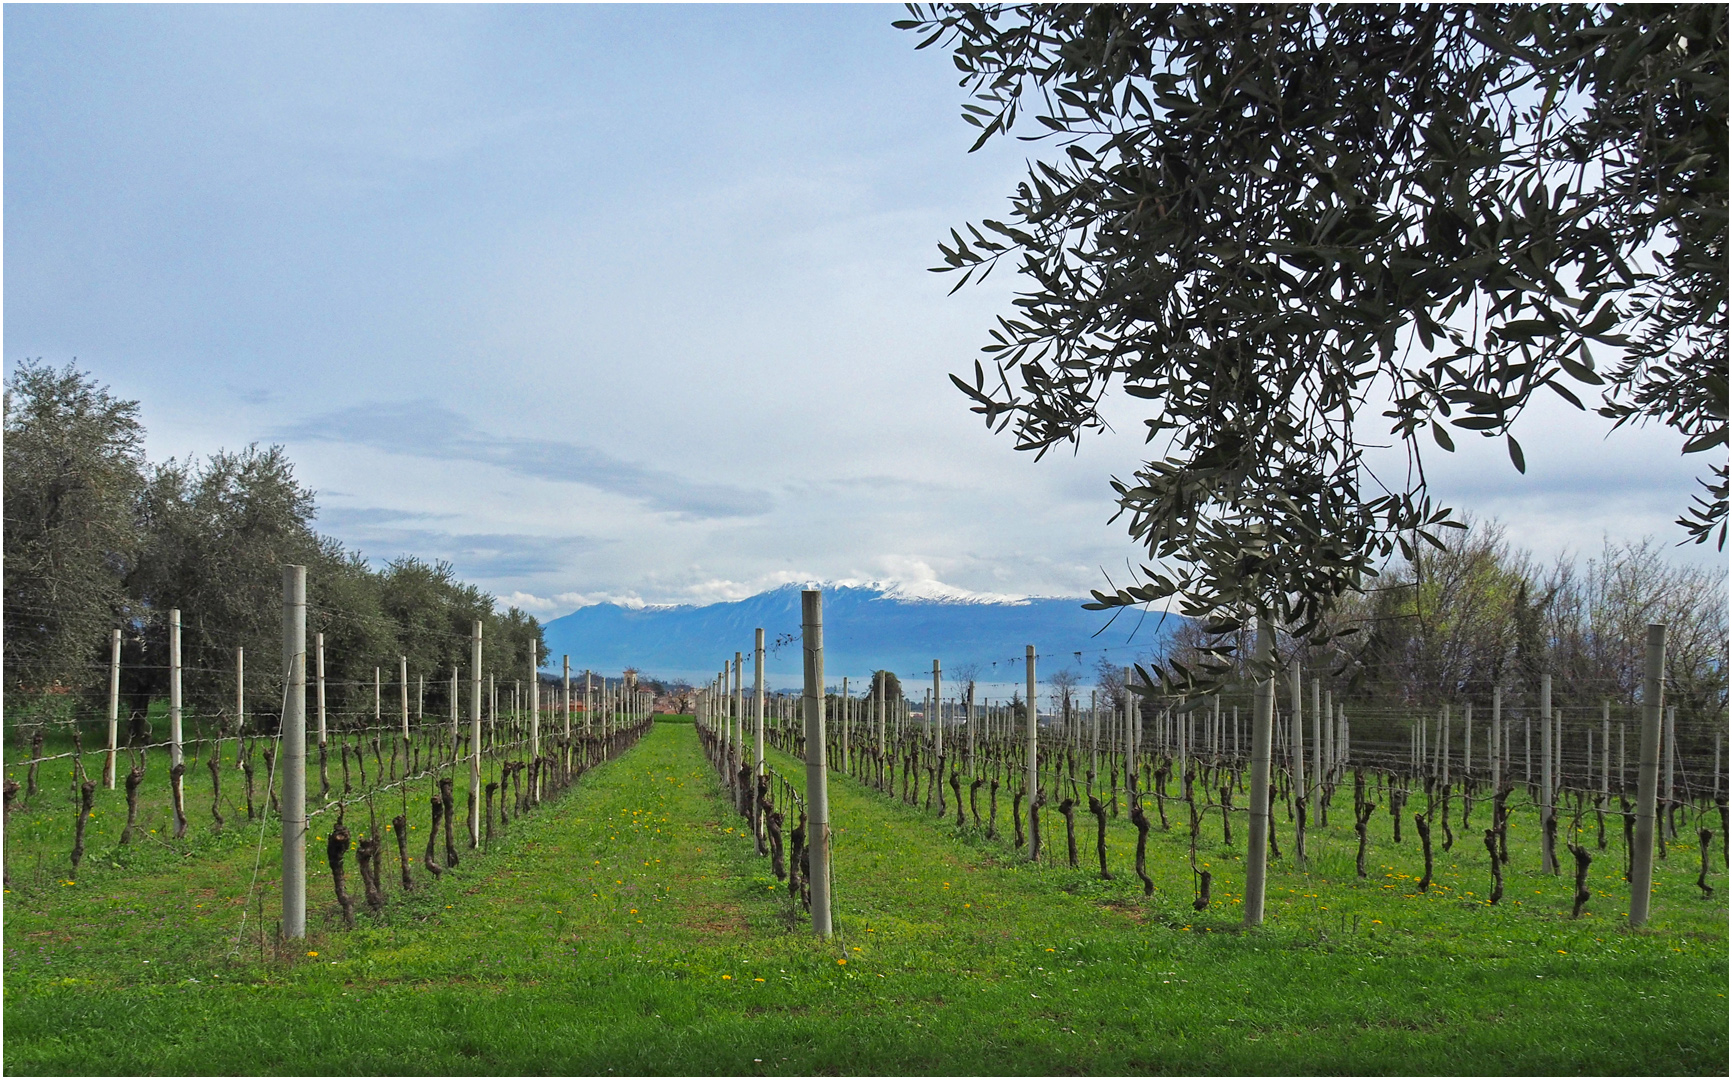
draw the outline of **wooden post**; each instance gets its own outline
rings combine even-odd
[[[1541,851],[1542,859],[1542,872],[1556,874],[1558,870],[1551,845],[1543,841],[1553,826],[1554,813],[1553,800],[1552,710],[1551,705],[1552,688],[1551,675],[1545,672],[1541,675],[1540,690],[1541,768],[1540,810],[1542,835]]]
[[[1633,928],[1642,927],[1648,919],[1655,847],[1655,806],[1658,790],[1663,712],[1663,689],[1666,625],[1654,623],[1647,626],[1645,676],[1643,686],[1643,715],[1639,749],[1637,806],[1631,862],[1629,922]]]
[[[1036,650],[1032,644],[1025,647],[1026,702],[1026,806],[1029,817],[1029,861],[1038,861],[1039,854],[1038,808],[1036,804],[1038,793],[1038,713],[1036,691]]]
[[[802,595],[802,616],[804,684],[803,700],[806,741],[806,796],[808,825],[809,881],[813,930],[821,939],[831,937],[830,829],[827,794],[827,766],[825,752],[825,696],[823,638],[822,595],[820,590],[803,590]]]
[[[482,832],[481,819],[482,792],[481,773],[481,731],[482,709],[481,672],[483,658],[483,622],[475,619],[472,627],[471,650],[471,711],[469,762],[469,830],[472,849],[479,846]]]
[[[121,638],[121,629],[112,630],[107,742],[107,751],[104,769],[104,782],[107,789],[115,789],[117,751]]]
[[[283,666],[287,679],[282,718],[282,791],[280,801],[282,820],[282,937],[289,940],[305,938],[306,906],[305,845],[307,827],[306,804],[306,566],[290,565],[283,567]]]
[[[1274,634],[1268,618],[1259,614],[1255,650],[1256,693],[1251,724],[1250,803],[1246,856],[1246,869],[1243,922],[1246,927],[1260,926],[1263,921],[1266,884],[1268,839],[1272,819],[1269,795],[1273,732],[1274,694]]]

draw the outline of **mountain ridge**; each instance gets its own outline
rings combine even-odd
[[[1100,633],[1114,613],[1083,610],[1084,598],[1033,597],[1014,600],[899,595],[882,586],[824,586],[826,679],[837,684],[845,676],[860,682],[880,667],[893,670],[913,687],[929,675],[934,656],[948,672],[975,664],[977,682],[1007,686],[1021,683],[1024,645],[1034,644],[1043,662],[1036,665],[1041,681],[1062,668],[1087,676],[1101,656],[1121,656],[1125,664],[1157,645],[1182,617],[1157,618],[1130,641],[1118,630]],[[566,654],[575,668],[614,672],[630,665],[656,677],[705,682],[740,650],[749,682],[754,628],[766,629],[766,679],[776,686],[797,686],[800,679],[800,594],[807,586],[793,583],[739,600],[712,604],[629,607],[613,603],[592,605],[543,624],[552,667]]]

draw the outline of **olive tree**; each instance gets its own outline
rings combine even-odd
[[[952,231],[939,268],[967,284],[1008,263],[1025,284],[968,377],[952,377],[987,422],[1039,456],[1104,426],[1101,404],[1114,391],[1143,402],[1145,434],[1158,455],[1112,487],[1131,534],[1152,557],[1137,580],[1094,595],[1097,608],[1172,601],[1230,641],[1249,616],[1308,636],[1345,592],[1360,588],[1387,556],[1439,540],[1452,515],[1428,497],[1423,454],[1469,432],[1503,439],[1515,469],[1526,469],[1515,428],[1541,388],[1585,408],[1577,390],[1614,380],[1602,408],[1625,422],[1657,417],[1681,431],[1687,452],[1725,444],[1725,8],[1674,8],[1232,5],[912,6],[903,27],[949,49],[970,97],[963,114],[985,141],[1020,131],[1055,147],[1015,189],[1007,216]],[[1685,521],[1699,540],[1725,521],[1725,470],[1715,467],[1709,495]],[[1206,654],[1201,666],[1160,668],[1167,690],[1203,689],[1226,670],[1226,657]],[[1393,441],[1406,455],[1393,469],[1371,467],[1367,447]],[[1594,351],[1622,353],[1606,371]]]

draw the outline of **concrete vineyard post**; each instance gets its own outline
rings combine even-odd
[[[449,702],[449,732],[452,757],[455,761],[459,739],[458,720],[458,707],[459,673],[457,668],[454,664],[451,675]]]
[[[529,701],[530,755],[532,760],[540,760],[540,713],[538,657],[534,655],[538,647],[532,643],[531,648],[532,653]],[[534,769],[531,793],[531,800],[536,803],[541,802],[543,770],[538,766]]]
[[[1601,748],[1602,754],[1600,792],[1600,804],[1602,808],[1609,805],[1610,784],[1609,783],[1611,758],[1610,739],[1610,719],[1611,703],[1606,699],[1602,704]]]
[[[295,941],[305,937],[306,907],[305,843],[307,822],[306,809],[306,566],[290,565],[283,567],[283,666],[287,683],[282,714],[282,792],[280,800],[282,819],[282,937]]]
[[[1464,718],[1464,738],[1462,764],[1462,777],[1464,784],[1471,782],[1472,774],[1472,744],[1473,722],[1473,706],[1470,702],[1465,705]]]
[[[1663,821],[1662,842],[1668,836],[1672,835],[1672,817],[1670,810],[1674,795],[1674,771],[1675,723],[1676,707],[1667,707],[1664,713],[1661,748],[1661,804],[1666,810]]]
[[[941,760],[943,753],[942,701],[941,694],[941,672],[939,660],[935,658],[932,663],[932,693],[934,730],[935,732],[934,753]],[[942,776],[939,780],[942,786]]]
[[[1093,790],[1092,785],[1099,772],[1099,719],[1097,691],[1091,690],[1090,713],[1090,736],[1091,762],[1088,773],[1091,795]]]
[[[966,768],[971,775],[974,771],[976,736],[975,689],[971,678],[967,689],[966,709],[967,741],[967,757]]]
[[[407,656],[400,656],[399,669],[399,700],[401,724],[401,734],[405,747],[405,774],[407,774],[408,761],[407,752],[411,739],[409,701],[409,690],[407,676]]]
[[[1541,851],[1542,873],[1556,873],[1558,869],[1551,846],[1543,841],[1553,824],[1553,767],[1552,740],[1551,674],[1543,673],[1540,680],[1541,775],[1540,806],[1542,837]]]
[[[740,762],[745,759],[744,734],[744,697],[743,674],[743,653],[735,652],[732,670],[732,684],[733,688],[731,704],[732,714],[730,721],[733,734],[732,754],[727,760],[730,786],[737,786],[737,776]]]
[[[584,703],[584,731],[586,735],[591,733],[592,696],[593,690],[593,673],[586,669],[585,678]]]
[[[1271,754],[1273,739],[1274,685],[1274,634],[1267,617],[1258,616],[1257,627],[1255,667],[1257,678],[1251,729],[1250,803],[1246,858],[1246,869],[1243,922],[1246,927],[1259,926],[1263,920],[1267,865],[1268,835],[1271,824],[1269,791]]]
[[[1324,739],[1326,743],[1325,755],[1330,777],[1336,776],[1340,763],[1336,756],[1338,748],[1338,739],[1337,722],[1332,690],[1326,690],[1323,695],[1324,701]],[[1219,705],[1217,698],[1217,710]]]
[[[822,616],[822,593],[818,590],[803,590],[802,595],[802,620],[804,684],[803,700],[806,742],[806,763],[810,906],[814,932],[823,939],[831,937],[830,859],[830,833],[827,794],[827,765],[825,755],[825,695]]]
[[[1502,790],[1502,763],[1504,743],[1503,738],[1501,707],[1501,687],[1494,687],[1492,699],[1491,743],[1491,766],[1492,790],[1494,797]]]
[[[765,681],[764,676],[765,654],[765,633],[763,628],[756,628],[754,636],[754,708],[753,712],[754,726],[754,778],[765,775]]]
[[[727,774],[726,763],[730,755],[731,722],[727,714],[727,666],[725,662],[722,671],[716,679],[712,680],[715,702],[720,729],[720,747],[724,782],[727,783]]]
[[[121,646],[121,631],[117,628],[112,631],[108,714],[107,749],[104,771],[105,787],[111,790],[115,788],[118,727],[120,654]]]
[[[1450,782],[1450,758],[1449,745],[1450,723],[1450,707],[1445,703],[1440,718],[1440,732],[1439,749],[1441,782],[1447,788]]]
[[[236,650],[235,713],[235,727],[238,745],[240,737],[245,730],[244,663],[244,648],[238,646]],[[242,757],[237,744],[237,752],[236,769],[242,768]]]
[[[471,847],[478,847],[481,840],[481,730],[482,708],[481,674],[483,643],[483,624],[479,619],[473,622],[471,645],[471,712],[469,766],[469,827]]]
[[[323,634],[315,634],[316,652],[316,680],[317,744],[322,750],[327,744],[326,688],[325,685],[325,662],[323,642]]]
[[[1631,862],[1629,919],[1631,927],[1642,927],[1648,919],[1655,847],[1655,806],[1658,790],[1663,709],[1663,686],[1666,628],[1665,624],[1649,624],[1647,630],[1642,721],[1639,749],[1637,805]]]
[[[170,675],[169,694],[170,752],[171,765],[179,765],[182,761],[181,742],[182,704],[181,663],[181,625],[180,612],[177,607],[169,612],[169,628]]]
[[[1324,728],[1321,709],[1321,684],[1315,677],[1310,680],[1312,721],[1311,730],[1313,762],[1312,783],[1314,789],[1320,789],[1325,777],[1324,738]],[[1321,807],[1319,799],[1312,809],[1313,819],[1320,822]]]
[[[1036,691],[1036,651],[1033,645],[1025,645],[1026,709],[1026,803],[1029,819],[1030,861],[1038,861],[1038,808],[1036,804],[1038,792],[1038,768],[1037,764],[1038,744],[1038,715]]]
[[[1302,717],[1302,676],[1299,660],[1292,660],[1290,667],[1289,677],[1290,687],[1290,715],[1289,720],[1290,740],[1289,753],[1290,781],[1294,800],[1304,798],[1307,792],[1304,756],[1304,737]],[[1295,865],[1300,869],[1306,868],[1305,825],[1303,819],[1296,817],[1295,822],[1296,837],[1294,852]]]
[[[881,760],[886,753],[886,701],[884,695],[885,680],[881,675],[874,678],[874,709],[877,726],[877,750]]]
[[[1132,762],[1134,758],[1133,734],[1131,721],[1133,697],[1131,686],[1132,669],[1126,666],[1123,670],[1122,694],[1123,698],[1122,710],[1123,736],[1122,751],[1124,758],[1124,776],[1127,796],[1134,794]]]
[[[563,673],[562,682],[563,693],[562,698],[562,709],[564,720],[562,727],[562,737],[568,740],[571,732],[571,679],[569,655],[562,655],[562,669]]]

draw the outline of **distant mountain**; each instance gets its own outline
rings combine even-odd
[[[948,673],[969,662],[979,665],[979,682],[1007,686],[1022,682],[1024,645],[1036,645],[1040,681],[1063,668],[1078,669],[1086,684],[1103,654],[1123,664],[1153,648],[1180,619],[1125,611],[1111,628],[1095,637],[1112,613],[1083,610],[1080,598],[1034,598],[1020,602],[984,602],[900,598],[873,587],[827,587],[823,590],[826,680],[838,684],[844,675],[858,682],[880,667],[898,672],[916,698],[936,656]],[[801,680],[800,609],[802,586],[790,585],[738,601],[708,605],[632,609],[609,603],[586,607],[544,625],[553,668],[568,654],[574,668],[616,673],[630,665],[658,678],[683,678],[698,684],[712,677],[737,650],[746,655],[748,682],[754,627],[766,629],[767,678],[775,688],[796,688]],[[1126,639],[1141,620],[1141,626],[1131,642]]]

